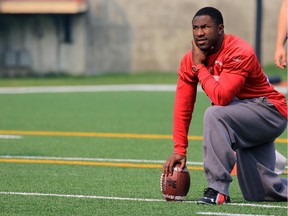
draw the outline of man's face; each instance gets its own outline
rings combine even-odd
[[[192,28],[194,40],[198,48],[206,52],[208,51],[217,44],[220,43],[220,31],[223,30],[221,26],[224,26],[222,25],[216,25],[215,21],[210,18],[212,17],[205,15],[201,16],[195,16],[192,22]]]

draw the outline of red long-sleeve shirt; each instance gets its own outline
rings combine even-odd
[[[174,148],[174,152],[182,155],[186,155],[186,150],[188,146],[188,132],[196,99],[197,87],[199,81],[203,89],[214,105],[224,106],[229,105],[236,96],[239,99],[243,99],[261,97],[266,97],[287,120],[287,105],[285,96],[274,89],[267,79],[252,47],[246,42],[237,36],[225,34],[223,43],[221,49],[216,53],[206,58],[205,66],[199,70],[197,75],[192,70],[192,50],[187,52],[182,59],[178,72],[179,75],[176,92],[174,108],[174,123],[173,128]]]

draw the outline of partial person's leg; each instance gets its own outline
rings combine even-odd
[[[228,106],[213,106],[207,109],[204,116],[204,127],[203,134],[204,138],[203,143],[203,154],[205,173],[208,182],[208,186],[226,195],[229,195],[228,189],[229,185],[232,180],[230,173],[235,162],[235,157],[233,149],[242,149],[251,148],[259,145],[263,145],[273,142],[285,129],[287,121],[265,98],[259,98],[257,99],[234,101]],[[253,158],[245,169],[254,169],[258,163],[262,164],[273,171],[275,167],[275,150],[267,152],[266,154],[261,154],[260,158],[255,156],[262,151],[260,147],[258,153],[256,148],[249,156]],[[247,176],[245,176],[243,184],[247,183],[245,180]],[[266,158],[271,158],[271,160],[266,160]],[[243,194],[244,198],[247,195]]]
[[[275,153],[274,142],[265,144],[254,147],[243,149],[237,149],[236,153],[237,157],[237,175],[240,188],[242,192],[243,196],[246,200],[257,201],[283,201],[287,200],[287,180],[286,182],[279,178],[277,174],[273,172],[273,168],[275,165]]]
[[[287,162],[287,158],[276,150],[275,151],[276,157],[275,172],[276,173],[279,175],[284,173]]]

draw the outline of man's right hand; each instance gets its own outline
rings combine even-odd
[[[163,166],[163,171],[162,169],[163,174],[168,175],[168,174],[172,175],[173,173],[173,167],[174,167],[176,163],[180,163],[181,164],[180,168],[183,169],[184,169],[184,168],[186,164],[186,156],[180,155],[181,154],[172,153],[166,161],[164,165]]]

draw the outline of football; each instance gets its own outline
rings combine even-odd
[[[160,180],[160,185],[161,191],[164,197],[167,201],[181,201],[185,200],[190,188],[190,175],[188,170],[186,166],[183,170],[180,169],[180,165],[179,163],[174,166],[173,171],[173,175],[165,175],[162,173]]]

